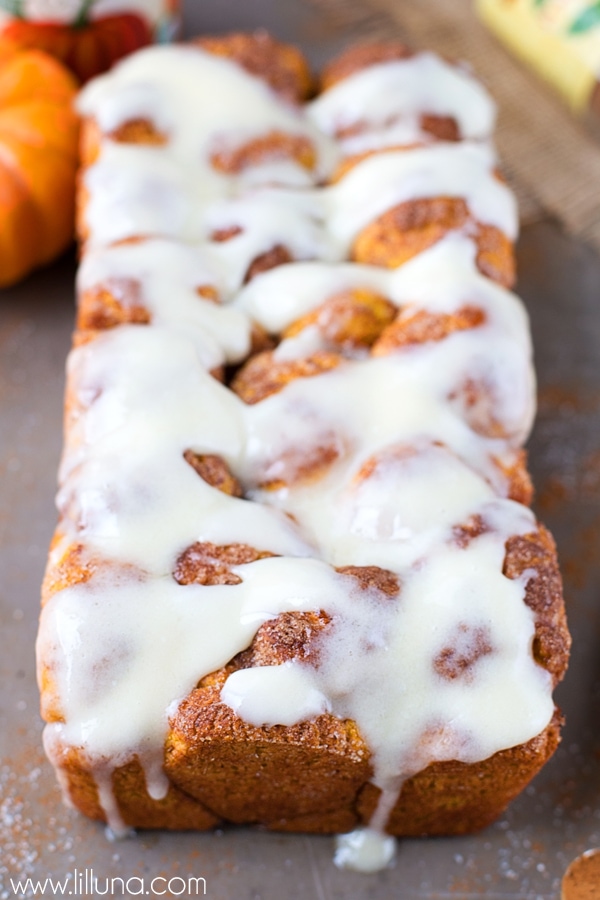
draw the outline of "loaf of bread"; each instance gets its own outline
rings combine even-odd
[[[558,746],[560,719],[551,694],[566,669],[569,645],[554,543],[530,510],[531,488],[523,447],[532,423],[535,390],[527,316],[513,293],[516,204],[497,171],[491,143],[494,105],[472,75],[427,53],[411,53],[397,43],[352,47],[325,69],[317,96],[305,61],[297,50],[258,32],[141,51],[86,88],[80,100],[84,121],[79,217],[82,257],[78,280],[78,322],[68,368],[64,446],[58,498],[59,519],[44,583],[38,658],[47,751],[70,803],[118,833],[130,828],[208,829],[225,822],[340,835],[337,862],[368,870],[384,865],[394,851],[391,835],[460,834],[487,826],[531,779]]]

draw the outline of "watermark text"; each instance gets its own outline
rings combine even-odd
[[[14,880],[10,879],[12,889],[16,896],[21,898],[32,897],[90,897],[105,896],[114,897],[133,896],[162,897],[198,897],[206,895],[206,881],[203,877],[191,876],[184,877],[180,876],[143,878],[139,876],[123,877],[119,876],[109,877],[97,876],[92,868],[81,870],[75,869],[63,878],[55,878]]]

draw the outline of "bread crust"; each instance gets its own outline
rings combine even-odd
[[[222,669],[202,679],[174,713],[165,745],[164,768],[171,785],[166,800],[154,801],[145,792],[143,770],[136,760],[116,769],[112,777],[114,795],[124,822],[133,827],[207,830],[220,823],[259,824],[273,830],[337,833],[368,823],[377,802],[378,790],[369,781],[372,775],[369,750],[353,722],[327,715],[293,726],[254,727],[243,721],[221,700],[220,691],[229,675],[240,668],[281,664],[293,659],[311,661],[318,655],[319,638],[326,630],[330,619],[323,611],[311,613],[285,613],[261,625],[250,647]],[[406,782],[385,830],[397,836],[456,835],[476,831],[489,825],[545,764],[559,744],[562,719],[558,709],[545,731],[524,744],[502,751],[479,763],[435,762]],[[550,672],[556,685],[566,671],[570,644],[554,541],[541,524],[535,532],[507,540],[503,572],[510,579],[529,571],[524,600],[535,615],[534,653],[537,663]],[[95,784],[95,771],[81,748],[64,748],[57,760],[73,803],[89,817],[104,819]],[[204,551],[202,575],[180,579],[182,583],[229,584],[226,566],[249,562],[270,555],[250,547],[212,548]],[[47,599],[63,587],[87,580],[93,566],[75,546],[55,567],[49,567],[46,578]],[[401,588],[395,575],[374,567],[344,567],[338,571],[358,579],[363,585],[380,590],[389,603]],[[51,671],[44,677],[45,719],[60,720],[57,696],[52,712],[48,703],[55,690]],[[471,524],[458,537],[463,546],[482,532]]]

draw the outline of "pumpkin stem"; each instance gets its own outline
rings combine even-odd
[[[0,0],[0,8],[5,10],[9,14],[17,18],[24,18],[23,5],[24,0]]]
[[[83,0],[82,4],[76,17],[71,26],[75,28],[80,28],[85,27],[88,23],[90,10],[97,0]]]

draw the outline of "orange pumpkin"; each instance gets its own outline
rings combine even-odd
[[[73,71],[82,82],[108,69],[118,59],[152,42],[152,33],[148,22],[136,13],[123,13],[104,16],[91,20],[83,13],[74,24],[63,24],[41,21],[29,21],[17,18],[4,25],[2,35],[20,48],[37,48],[51,54]]]
[[[55,258],[70,244],[73,238],[75,176],[77,167],[78,121],[73,104],[78,85],[72,75],[54,59],[39,51],[18,51],[0,39],[0,286],[6,286],[17,281],[33,269]]]

